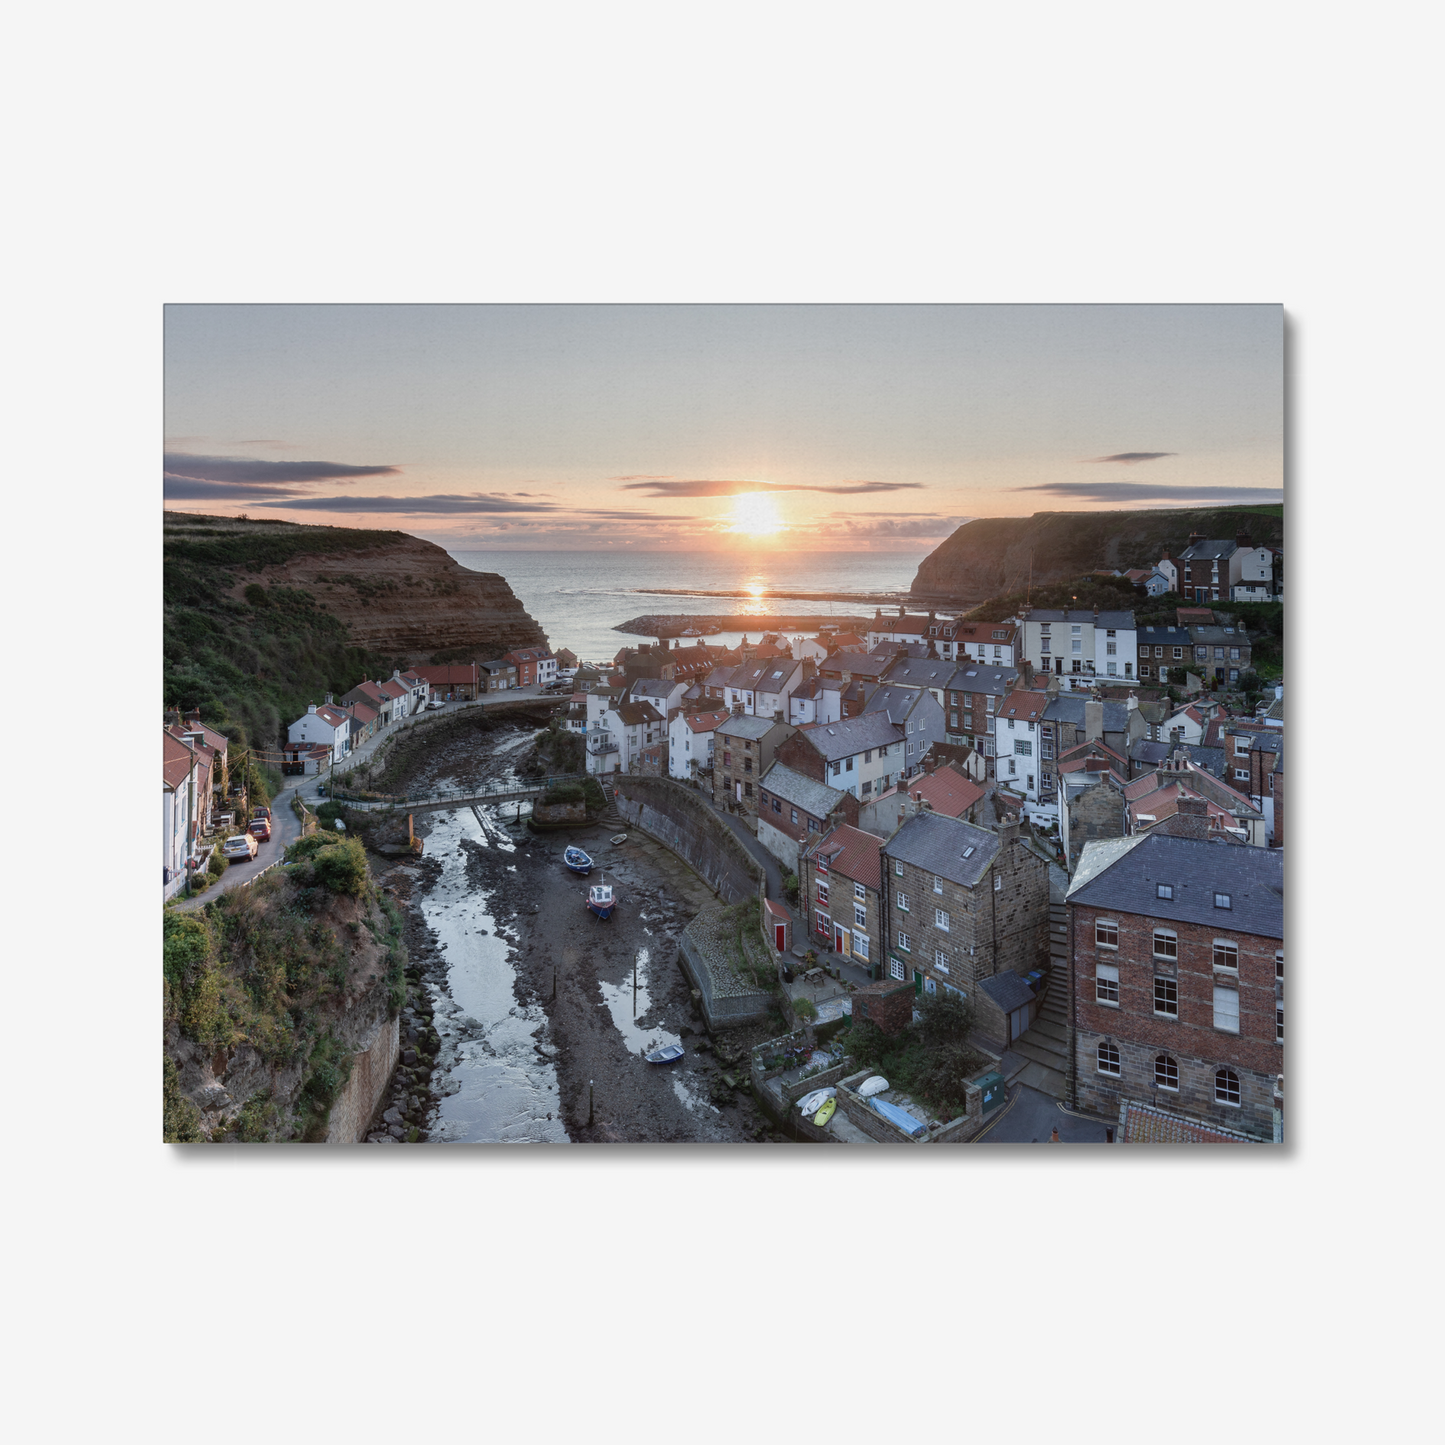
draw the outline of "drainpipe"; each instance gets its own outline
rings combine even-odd
[[[1075,913],[1074,906],[1066,904],[1068,919],[1068,930],[1067,963],[1069,978],[1069,1014],[1067,1034],[1069,1043],[1070,1065],[1068,1079],[1069,1105],[1077,1109],[1077,1055],[1076,1032],[1076,993],[1074,959]]]

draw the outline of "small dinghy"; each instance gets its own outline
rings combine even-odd
[[[798,1102],[798,1110],[805,1115],[814,1113],[819,1110],[826,1101],[836,1095],[836,1087],[828,1087],[815,1090],[802,1097]]]
[[[871,1101],[871,1105],[878,1114],[912,1137],[917,1137],[926,1133],[926,1126],[902,1108],[875,1097]]]
[[[857,1089],[858,1095],[863,1098],[870,1098],[887,1090],[889,1086],[887,1080],[881,1076],[875,1075],[865,1080]]]
[[[645,1061],[656,1064],[670,1062],[683,1056],[685,1051],[681,1044],[674,1043],[660,1047],[644,1055]]]
[[[565,865],[573,872],[583,876],[590,874],[594,865],[590,857],[581,849],[570,845],[565,851],[563,856]]]
[[[601,922],[610,919],[617,904],[613,886],[602,882],[589,888],[587,899],[587,907]]]
[[[626,842],[628,837],[627,833],[622,833],[617,835],[613,835],[610,840],[613,845],[619,845]]]
[[[813,1119],[814,1124],[818,1127],[824,1127],[832,1117],[836,1108],[836,1098],[829,1098],[819,1109]]]

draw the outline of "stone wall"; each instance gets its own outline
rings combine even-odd
[[[709,1032],[740,1026],[765,1019],[775,995],[742,984],[728,970],[715,967],[706,955],[706,945],[693,935],[692,924],[679,941],[682,967],[700,996],[700,1004]]]
[[[619,813],[630,826],[640,828],[682,858],[725,902],[734,903],[758,896],[762,870],[723,821],[715,815],[694,790],[672,779],[626,776],[615,779],[615,800]]]
[[[329,1120],[328,1143],[355,1143],[361,1141],[385,1096],[399,1054],[399,1019],[383,1020],[378,1023],[372,1036],[353,1057],[351,1076],[333,1104]]]

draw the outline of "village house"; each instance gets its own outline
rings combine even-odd
[[[953,664],[937,658],[924,657],[920,658],[905,654],[895,656],[887,670],[880,676],[880,683],[893,687],[928,691],[941,710],[949,682],[958,669]]]
[[[335,705],[329,693],[323,705],[310,704],[305,715],[288,726],[288,742],[292,745],[305,744],[325,746],[327,764],[340,762],[350,752],[352,745],[351,737],[352,719],[345,711]],[[288,760],[293,761],[304,760],[301,749],[297,749],[297,757]]]
[[[777,657],[763,661],[753,662],[735,668],[724,686],[724,702],[732,709],[740,708],[745,714],[786,720],[788,716],[788,700],[793,690],[801,684],[805,676],[804,665],[789,658]]]
[[[626,687],[625,699],[632,702],[647,702],[665,716],[678,706],[687,689],[687,684],[675,677],[671,679],[646,677],[634,678]]]
[[[381,690],[381,685],[370,680],[365,680],[340,697],[340,706],[346,710],[360,703],[370,712],[368,736],[391,721],[393,699]],[[363,740],[359,731],[353,730],[353,747]]]
[[[1066,868],[1073,869],[1086,839],[1124,836],[1128,830],[1127,802],[1123,793],[1128,781],[1126,761],[1099,739],[1071,746],[1058,759],[1057,785],[1054,795],[1055,811]]]
[[[1192,659],[1193,640],[1186,627],[1178,626],[1146,625],[1138,629],[1138,659],[1140,680],[1155,681],[1162,685],[1169,683],[1172,678],[1176,685],[1182,683],[1189,663]]]
[[[1067,894],[1070,971],[1070,1103],[1114,1117],[1127,1102],[1154,1105],[1262,1139],[1273,1138],[1275,1085],[1283,1065],[1283,859],[1273,850],[1225,846],[1203,838],[1148,834],[1086,844]]]
[[[1182,751],[1195,766],[1223,781],[1229,781],[1229,770],[1225,749],[1175,741],[1157,741],[1142,737],[1131,744],[1128,756],[1128,776],[1130,780],[1157,769],[1177,751]]]
[[[635,703],[615,700],[604,692],[587,693],[588,726],[585,738],[586,754],[586,771],[591,774],[636,773],[640,771],[640,755],[643,750],[665,740],[666,718],[649,703]]]
[[[1206,539],[1197,533],[1191,534],[1188,545],[1178,560],[1180,583],[1176,590],[1191,601],[1205,603],[1234,600],[1268,600],[1273,594],[1273,550],[1267,546],[1254,546],[1248,532],[1240,531],[1234,539]]]
[[[219,804],[224,801],[231,781],[229,771],[229,741],[226,735],[202,722],[199,708],[192,708],[181,721],[179,711],[173,711],[168,729],[171,733],[196,751],[201,766],[208,772],[210,781],[209,790],[211,803]],[[203,810],[209,818],[210,806],[208,802]]]
[[[826,828],[829,819],[857,823],[859,810],[858,801],[848,794],[795,771],[775,759],[759,782],[757,839],[789,870],[797,872],[800,845]]]
[[[961,654],[974,661],[994,666],[1017,666],[1020,660],[1019,647],[1020,634],[1018,625],[1011,621],[998,622],[957,623],[957,655]]]
[[[912,687],[898,687],[887,684],[879,687],[866,702],[860,715],[882,714],[905,734],[903,775],[910,778],[920,772],[933,744],[943,742],[945,737],[944,712],[933,691]]]
[[[885,789],[906,772],[905,733],[883,714],[870,714],[859,717],[799,730],[780,747],[777,756],[791,768],[851,794],[863,802]]]
[[[705,712],[685,712],[678,709],[669,715],[668,731],[669,753],[669,776],[684,781],[695,781],[698,772],[711,770],[713,764],[715,728],[732,714],[723,709]]]
[[[1146,734],[1148,725],[1139,714],[1137,698],[1122,700],[1097,699],[1081,694],[1061,694],[1051,700],[1045,711],[1045,741],[1050,744],[1045,757],[1051,757],[1082,742],[1102,740],[1121,758],[1126,758],[1131,741]]]
[[[1020,647],[1023,657],[1037,672],[1055,674],[1071,688],[1086,687],[1096,678],[1134,679],[1137,675],[1137,630],[1133,611],[1023,609]]]
[[[574,675],[579,665],[579,658],[569,649],[564,647],[556,650],[555,661],[559,678],[569,678]]]
[[[476,663],[461,664],[418,666],[412,670],[428,684],[429,701],[475,700],[484,686]]]
[[[518,686],[518,670],[516,664],[500,659],[496,659],[478,664],[479,676],[486,692],[496,692],[510,690]]]
[[[837,822],[809,840],[800,849],[798,867],[801,909],[814,945],[831,948],[839,957],[869,971],[870,980],[881,976],[883,912],[880,849],[885,839],[847,822]]]
[[[797,731],[790,725],[771,718],[733,714],[714,729],[713,756],[713,799],[718,806],[730,805],[748,816],[757,817],[756,784],[772,764],[779,749],[789,743]]]
[[[946,686],[946,741],[958,745],[969,745],[986,760],[988,775],[992,777],[996,743],[993,720],[1001,703],[1019,680],[1019,672],[1013,667],[998,668],[970,662],[956,670]]]
[[[163,898],[170,898],[184,886],[186,877],[185,864],[202,829],[201,818],[210,812],[210,788],[204,788],[196,751],[168,729],[163,730]]]
[[[1256,847],[1266,847],[1268,840],[1264,814],[1247,797],[1192,764],[1181,751],[1154,772],[1137,777],[1126,785],[1125,796],[1128,808],[1128,830],[1131,835],[1159,829],[1173,834],[1182,830],[1173,823],[1178,813],[1191,817],[1197,813],[1206,818],[1206,831]],[[1201,807],[1184,806],[1188,799],[1197,799]],[[1186,825],[1183,831],[1192,837],[1194,829]]]
[[[899,642],[907,644],[928,643],[930,626],[934,629],[934,637],[938,636],[939,623],[935,614],[908,614],[904,606],[898,606],[896,618],[886,616],[881,609],[876,609],[874,619],[868,630],[864,641],[866,649],[870,650],[883,641]]]
[[[802,682],[788,699],[788,721],[795,726],[835,722],[841,719],[841,683],[813,677]]]
[[[1030,817],[1039,816],[1042,821],[1049,821],[1056,812],[1055,808],[1043,799],[1043,780],[1046,774],[1042,729],[1044,716],[1050,700],[1044,692],[1014,690],[1006,696],[994,717],[994,746],[997,779],[1023,799],[1023,811]],[[1053,770],[1050,765],[1047,772],[1052,792]]]
[[[1048,865],[1021,841],[1018,820],[1002,822],[996,832],[923,809],[905,820],[882,847],[885,958],[891,979],[912,979],[917,993],[935,993],[940,986],[971,997],[980,979],[1008,971],[1023,975],[1048,963],[1049,898]]]
[[[542,665],[544,661],[553,661],[544,648],[519,648],[503,654],[502,661],[513,665],[516,670],[516,686],[521,687],[528,687],[540,682],[544,683],[555,678],[555,661],[550,671],[553,676],[545,679],[542,675]]]
[[[375,709],[362,702],[344,704],[343,710],[349,714],[352,720],[352,747],[359,746],[376,734],[381,725],[380,713]]]
[[[1276,772],[1283,754],[1283,733],[1273,728],[1236,724],[1224,728],[1224,753],[1227,759],[1229,785],[1236,791],[1247,795],[1252,805],[1264,815],[1267,839],[1274,843],[1274,788]]]
[[[868,653],[839,651],[831,654],[818,664],[818,677],[843,685],[845,689],[856,681],[876,685],[881,677],[893,664],[894,659],[892,654],[880,656]]]
[[[954,764],[946,764],[898,784],[875,797],[860,809],[858,826],[886,838],[909,816],[923,808],[945,816],[977,823],[987,794],[979,783],[966,776]]]
[[[1192,659],[1207,681],[1212,678],[1215,683],[1238,683],[1243,672],[1251,670],[1252,645],[1244,628],[1231,625],[1216,624],[1211,626],[1192,626],[1188,628],[1192,646]]]

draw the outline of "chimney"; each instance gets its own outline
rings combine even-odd
[[[307,710],[309,715],[317,713],[318,709],[317,705],[313,704],[309,704]]]
[[[334,704],[334,695],[328,692],[325,696],[325,705],[330,706]]]
[[[1208,836],[1209,828],[1208,823],[1207,804],[1203,798],[1183,796],[1178,799],[1175,818],[1168,828],[1170,835],[1205,840]]]
[[[1191,532],[1188,542],[1188,546],[1192,548],[1196,544],[1205,540],[1204,535],[1196,530]]]
[[[1249,532],[1245,529],[1241,528],[1236,534],[1235,540],[1238,550],[1249,550],[1253,545]]]
[[[199,707],[193,707],[185,716],[186,723],[199,725],[201,721],[201,713]]]
[[[1085,741],[1090,742],[1102,739],[1103,727],[1103,702],[1089,697],[1084,704]]]
[[[1018,842],[1020,831],[1020,821],[1018,815],[1009,815],[999,821],[997,830],[1000,841],[1000,851],[1010,847]]]
[[[1131,712],[1137,710],[1139,706],[1139,701],[1136,694],[1132,692],[1128,695],[1127,704],[1127,709]]]

